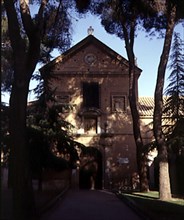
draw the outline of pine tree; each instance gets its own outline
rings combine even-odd
[[[170,76],[169,74],[168,80],[170,81],[165,91],[166,97],[166,102],[164,108],[164,113],[169,116],[169,122],[167,126],[166,132],[167,138],[169,141],[169,143],[173,145],[174,142],[176,142],[176,137],[180,139],[181,137],[177,137],[181,135],[176,133],[176,130],[181,130],[181,126],[184,119],[184,52],[183,50],[184,42],[181,40],[179,32],[174,34],[173,44],[171,50],[170,61],[170,65],[168,66],[171,71]],[[184,141],[182,137],[182,141],[183,142]]]
[[[174,158],[176,158],[177,174],[176,179],[171,179],[171,183],[174,182],[177,184],[179,193],[183,193],[183,183],[184,178],[183,171],[182,167],[184,163],[184,148],[183,150],[184,142],[184,135],[183,131],[184,127],[184,58],[183,43],[178,33],[174,33],[173,43],[171,48],[170,63],[169,68],[171,71],[169,77],[168,76],[169,83],[165,91],[166,97],[167,95],[166,102],[164,108],[164,112],[169,118],[166,124],[165,134],[167,138],[167,146],[169,147],[170,153],[174,154]]]
[[[170,63],[169,68],[171,71],[170,76],[169,74],[168,80],[170,81],[166,89],[165,93],[167,97],[165,106],[164,111],[164,113],[168,114],[172,120],[172,124],[176,124],[181,117],[184,117],[184,60],[183,43],[180,37],[180,33],[174,33],[173,46],[172,44],[170,59]]]

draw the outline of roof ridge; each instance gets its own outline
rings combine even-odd
[[[117,52],[101,41],[97,38],[92,35],[89,35],[74,45],[72,46],[67,50],[58,56],[48,63],[44,65],[39,69],[41,71],[39,72],[44,72],[44,70],[61,61],[70,55],[79,50],[84,46],[90,44],[88,43],[93,43],[98,46],[101,46],[101,50],[103,50],[107,53],[109,53],[109,56],[112,56],[116,58],[117,59],[121,59],[121,62],[125,63],[123,64],[125,65],[129,65],[129,61]],[[136,67],[141,73],[142,71],[137,65]]]

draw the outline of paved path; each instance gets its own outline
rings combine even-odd
[[[97,191],[79,190],[73,191],[71,190],[60,200],[49,210],[42,216],[41,220],[140,220],[144,218],[139,217],[136,213],[125,204],[121,201],[112,193],[104,191]]]

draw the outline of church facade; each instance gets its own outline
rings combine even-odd
[[[129,91],[129,64],[127,60],[90,34],[80,42],[58,57],[40,69],[43,78],[50,74],[49,86],[55,91],[55,98],[65,120],[71,123],[74,127],[73,134],[74,140],[83,144],[87,147],[96,148],[101,156],[100,164],[98,163],[101,175],[99,176],[102,187],[109,188],[116,188],[128,184],[124,182],[129,181],[137,171],[136,152],[136,147],[133,134],[133,129],[131,112],[128,99]],[[145,99],[140,104],[138,96],[138,79],[141,73],[141,69],[136,66],[136,81],[137,101],[140,109],[142,120],[142,126],[141,130],[145,143],[150,141],[152,134],[148,132],[149,128],[148,124],[152,118],[149,114],[145,117]]]

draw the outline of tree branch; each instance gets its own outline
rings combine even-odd
[[[16,10],[14,5],[14,1],[12,0],[4,0],[4,4],[8,19],[8,28],[10,40],[12,48],[15,54],[19,49],[19,47],[22,42],[22,39],[20,33],[20,29],[18,20]]]
[[[130,46],[133,52],[134,43],[135,35],[135,20],[134,18],[132,22],[131,20],[130,33],[130,37],[129,35],[130,41]]]
[[[33,21],[31,17],[28,0],[20,0],[20,9],[22,21],[25,31],[30,41],[32,37],[32,33],[34,32],[34,25]]]
[[[41,30],[42,30],[43,24],[44,23],[43,20],[43,13],[46,6],[48,2],[48,0],[42,0],[38,13],[37,20],[37,27]]]

